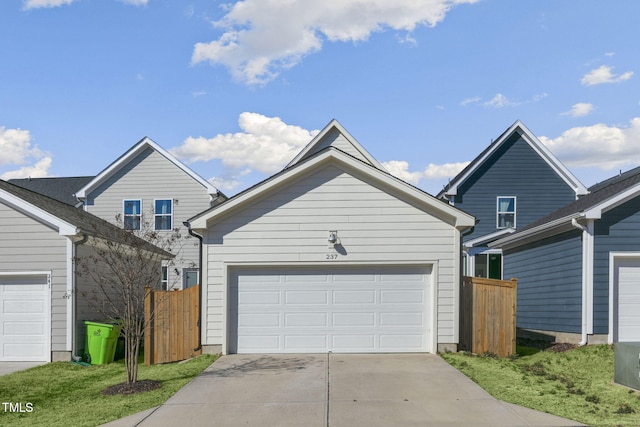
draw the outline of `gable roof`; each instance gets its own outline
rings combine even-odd
[[[460,186],[494,154],[499,148],[503,144],[515,133],[519,133],[524,141],[543,159],[570,188],[575,192],[577,196],[587,194],[588,190],[527,127],[519,120],[518,120],[506,130],[465,168],[445,186],[443,190],[436,197],[441,198],[456,195]]]
[[[145,137],[136,144],[112,163],[89,182],[77,191],[76,195],[78,199],[83,200],[96,188],[121,169],[141,153],[149,147],[160,154],[203,186],[210,195],[220,195],[224,196],[219,190],[206,180],[187,167],[170,153],[161,147],[148,137]]]
[[[590,187],[590,193],[536,221],[524,228],[509,236],[499,240],[489,246],[495,246],[510,245],[527,241],[535,241],[546,236],[551,232],[566,228],[573,222],[582,219],[589,219],[596,220],[601,218],[602,214],[632,199],[640,196],[640,168],[636,168]]]
[[[0,201],[25,214],[57,230],[59,235],[71,237],[85,234],[100,238],[128,243],[122,240],[122,229],[88,212],[47,196],[13,184],[0,180]],[[171,258],[173,255],[145,241],[134,236],[129,236],[127,240],[134,239],[139,241],[141,247],[149,251],[159,253]]]
[[[13,179],[8,180],[9,183],[22,187],[74,206],[78,204],[78,200],[75,195],[76,191],[84,186],[92,180],[95,176],[82,176],[80,177],[57,177],[35,178]]]
[[[255,198],[268,193],[288,184],[312,169],[321,167],[328,164],[334,164],[348,170],[363,174],[374,181],[389,189],[402,194],[425,208],[425,210],[434,211],[453,220],[454,225],[459,228],[471,228],[475,223],[475,218],[468,214],[395,177],[386,171],[373,165],[369,161],[357,158],[331,145],[311,155],[306,156],[280,172],[214,207],[191,218],[188,221],[193,229],[205,229],[209,220],[248,206],[254,202]]]
[[[303,149],[290,163],[285,166],[285,169],[290,167],[324,149],[330,146],[337,148],[374,167],[384,170],[383,166],[335,119],[332,119]]]

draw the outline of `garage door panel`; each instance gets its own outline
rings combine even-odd
[[[376,294],[375,290],[346,291],[336,290],[333,293],[333,303],[337,305],[342,304],[372,304],[376,302]]]
[[[298,269],[275,269],[268,271],[234,272],[230,290],[229,303],[239,302],[236,307],[230,307],[229,351],[241,353],[262,352],[284,353],[303,352],[383,352],[390,351],[419,352],[430,351],[430,332],[427,322],[431,308],[429,304],[430,280],[429,269],[414,267],[360,267],[356,268],[336,268],[321,272]]]
[[[49,327],[49,292],[47,275],[17,274],[19,275],[0,275],[0,361],[48,361],[50,348],[49,341],[50,332]]]
[[[625,342],[636,341],[640,341],[640,258],[631,258],[627,259],[618,259],[614,261],[614,272],[617,300],[615,324],[617,337],[616,341]]]
[[[376,322],[376,313],[371,312],[359,313],[355,313],[352,312],[348,313],[333,313],[333,321],[332,323],[334,327],[350,327],[354,326],[363,327],[371,327],[375,326]]]
[[[29,337],[42,338],[46,332],[46,323],[42,321],[22,321],[18,322],[8,321],[4,321],[2,325],[2,331],[5,337],[9,339],[12,337]]]
[[[328,327],[328,313],[287,313],[284,315],[285,319],[285,325],[288,327]]]
[[[420,290],[411,290],[400,289],[396,290],[385,290],[381,291],[380,296],[380,302],[383,304],[395,304],[399,303],[412,304],[422,304],[423,302],[424,292]]]
[[[280,304],[280,291],[274,290],[272,291],[254,291],[240,292],[238,296],[245,304],[270,305],[273,304]]]
[[[368,352],[372,348],[376,347],[376,336],[373,334],[360,334],[356,335],[333,335],[332,345],[333,351],[340,352]]]
[[[380,318],[380,326],[414,326],[418,325],[421,327],[425,327],[424,317],[424,313],[420,312],[388,312],[386,313],[381,313]]]
[[[284,337],[284,347],[290,349],[291,352],[324,352],[327,347],[327,339],[326,335],[288,335]],[[279,350],[275,351],[279,353]]]
[[[328,291],[320,290],[302,290],[298,291],[285,291],[285,298],[286,304],[327,304],[329,296],[328,295]]]
[[[421,334],[406,334],[398,333],[396,334],[384,334],[380,336],[380,346],[382,350],[395,351],[399,351],[396,349],[412,348],[416,351],[419,351],[424,346],[423,337]]]
[[[238,315],[238,325],[241,327],[249,327],[253,326],[266,327],[270,326],[275,327],[280,327],[280,318],[279,314],[275,313],[273,314],[256,314]]]

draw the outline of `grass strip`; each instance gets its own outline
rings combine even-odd
[[[0,377],[0,402],[21,403],[24,409],[27,403],[32,404],[32,412],[9,412],[0,405],[0,425],[23,426],[62,426],[93,427],[160,405],[216,360],[216,356],[203,355],[185,362],[150,366],[140,365],[138,380],[150,379],[162,381],[162,385],[159,389],[137,394],[109,396],[102,395],[102,391],[108,387],[126,381],[126,370],[122,361],[104,365],[83,366],[69,362],[55,362]]]
[[[495,397],[501,400],[595,426],[640,426],[640,392],[613,383],[614,369],[614,356],[613,347],[606,345],[592,345],[561,352],[548,351],[537,351],[530,348],[519,348],[518,352],[524,356],[501,358],[490,355],[472,355],[468,353],[444,353],[442,357]]]

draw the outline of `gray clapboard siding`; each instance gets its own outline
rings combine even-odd
[[[210,198],[207,189],[155,150],[147,148],[102,184],[90,193],[87,198],[87,211],[111,222],[115,222],[115,215],[123,213],[123,199],[142,199],[142,215],[152,215],[155,199],[174,199],[173,227],[181,229],[183,235],[175,261],[176,267],[180,269],[197,265],[199,260],[199,242],[188,234],[182,222],[210,207]],[[170,268],[169,284],[175,283],[175,287],[181,287],[181,283]]]
[[[59,235],[57,231],[50,228],[22,213],[0,202],[0,247],[2,251],[0,258],[0,271],[52,271],[51,298],[51,339],[52,351],[67,351],[66,332],[67,301],[64,297],[67,289],[67,238]],[[14,228],[14,224],[18,225],[19,232]]]
[[[496,231],[496,196],[516,196],[516,227],[521,228],[551,212],[575,200],[575,193],[537,153],[524,141],[519,133],[515,133],[470,177],[461,186],[455,199],[455,206],[476,216],[478,222],[472,234],[464,238],[468,240]]]
[[[299,180],[295,183],[274,193],[268,194],[248,208],[221,219],[209,227],[205,240],[208,252],[207,277],[208,286],[206,314],[207,332],[204,343],[210,345],[221,344],[223,332],[225,263],[247,263],[310,264],[343,265],[372,262],[387,264],[411,262],[416,264],[437,263],[438,342],[453,343],[455,321],[454,288],[455,267],[458,254],[454,253],[454,243],[459,234],[454,227],[406,202],[398,199],[335,166],[326,166]],[[336,253],[327,247],[328,230],[337,230],[345,254],[339,254],[337,260],[326,260],[326,254]],[[358,197],[348,197],[344,194],[358,194]]]
[[[518,278],[517,293],[517,326],[526,329],[555,331],[573,333],[581,333],[582,305],[582,240],[580,230],[567,232],[512,250],[505,251],[504,276]]]
[[[594,263],[594,334],[608,334],[609,277],[609,255],[611,251],[622,252],[640,252],[640,198],[635,198],[603,214],[601,219],[595,222]]]

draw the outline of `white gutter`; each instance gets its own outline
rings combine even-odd
[[[587,345],[588,336],[587,332],[588,316],[588,307],[589,289],[588,285],[589,277],[589,267],[591,263],[589,257],[589,245],[591,241],[588,228],[578,223],[577,218],[572,218],[571,223],[572,226],[582,231],[582,309],[581,336],[581,340],[577,345],[582,346]]]

